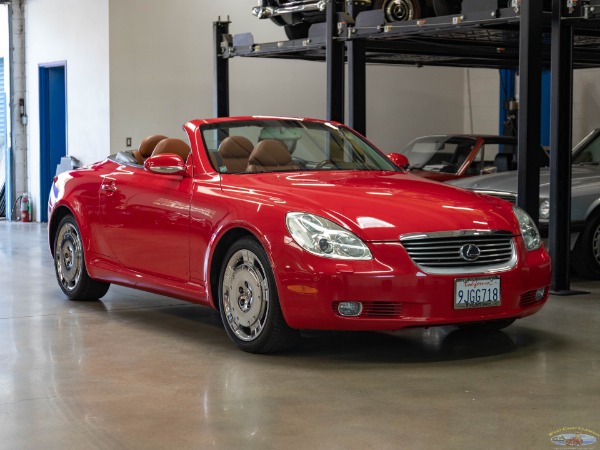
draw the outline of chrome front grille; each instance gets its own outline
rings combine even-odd
[[[443,274],[493,272],[512,268],[516,263],[517,259],[515,246],[512,233],[503,231],[471,230],[403,235],[399,238],[403,246],[415,264],[425,272]]]
[[[492,196],[508,201],[514,205],[518,204],[517,203],[517,194],[512,192],[501,191],[487,190],[482,190],[476,189],[475,192]]]

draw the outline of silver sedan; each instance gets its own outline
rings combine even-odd
[[[572,267],[577,274],[583,277],[593,279],[600,279],[600,129],[596,129],[585,138],[573,149],[572,164],[571,227],[571,235]],[[518,176],[518,172],[506,172],[473,177],[448,182],[449,184],[502,198],[512,202],[516,203]],[[550,210],[549,196],[550,190],[550,173],[548,168],[542,168],[540,174],[540,226],[542,234],[547,233],[548,222],[551,215],[556,212]]]

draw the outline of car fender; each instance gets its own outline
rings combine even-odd
[[[220,276],[222,258],[231,244],[240,237],[244,235],[250,235],[256,239],[264,248],[272,268],[275,266],[272,256],[272,246],[270,241],[265,239],[264,235],[257,226],[249,222],[241,220],[235,220],[221,224],[214,230],[210,240],[207,244],[207,250],[204,255],[204,268],[203,279],[206,280],[207,297],[215,309],[219,308],[216,296],[213,293],[211,287],[211,275],[218,277]]]
[[[587,220],[599,211],[600,211],[600,198],[596,198],[594,201],[589,204],[586,210],[584,219],[587,221]]]

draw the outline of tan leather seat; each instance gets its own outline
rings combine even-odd
[[[182,140],[173,138],[167,138],[159,142],[152,153],[152,156],[163,154],[174,154],[180,156],[184,162],[186,162],[191,150],[188,144]]]
[[[258,143],[250,156],[247,170],[248,172],[265,171],[273,171],[296,170],[300,167],[293,164],[292,157],[286,145],[282,142],[278,140],[267,139]]]
[[[250,140],[242,136],[230,136],[223,140],[218,149],[218,153],[222,163],[228,173],[236,173],[245,172],[248,165],[248,161],[253,149],[253,145]],[[218,167],[219,172],[222,172],[222,168]]]
[[[143,139],[141,143],[138,150],[134,150],[132,153],[136,160],[138,164],[144,164],[145,159],[151,156],[154,150],[158,143],[167,138],[166,136],[160,135],[152,135]]]

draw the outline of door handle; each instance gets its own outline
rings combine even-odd
[[[113,180],[109,183],[103,182],[101,186],[101,188],[103,191],[112,192],[110,193],[117,191],[117,188]]]

